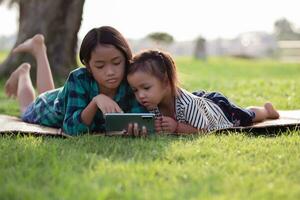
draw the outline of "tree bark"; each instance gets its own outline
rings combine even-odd
[[[77,51],[77,34],[81,24],[84,0],[19,0],[19,29],[17,39],[14,47],[15,47],[27,39],[38,33],[44,34],[47,51],[51,68],[54,76],[61,76],[65,77],[70,71],[73,68],[77,65],[76,57]],[[0,75],[8,75],[23,62],[30,62],[34,68],[35,64],[32,57],[25,53],[11,54],[11,51],[8,57],[0,66]],[[30,70],[34,72],[35,70]]]

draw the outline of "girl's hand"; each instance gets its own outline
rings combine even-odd
[[[161,123],[161,129],[162,129],[161,131],[165,132],[174,133],[176,131],[178,123],[177,121],[170,117],[162,116]]]
[[[126,130],[123,135],[126,136],[142,137],[146,137],[147,135],[147,130],[145,126],[139,127],[138,123],[133,123],[128,124],[127,132]]]
[[[162,116],[158,116],[160,117],[156,117],[155,120],[155,132],[157,133],[161,133],[162,131]]]
[[[103,114],[107,113],[122,112],[123,112],[117,103],[109,97],[103,94],[99,94],[93,98],[93,101],[96,103],[97,107],[101,110]]]

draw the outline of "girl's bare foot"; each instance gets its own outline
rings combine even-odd
[[[30,53],[34,55],[39,52],[45,49],[46,49],[46,47],[44,43],[44,36],[41,34],[37,34],[31,38],[26,40],[22,43],[17,46],[17,47],[13,49],[13,53],[26,52]]]
[[[278,112],[271,103],[267,102],[269,103],[265,103],[264,106],[264,108],[267,110],[268,114],[268,118],[271,119],[278,119],[280,116]]]
[[[20,75],[25,74],[30,72],[30,69],[31,67],[29,63],[23,63],[12,73],[7,81],[6,80],[5,87],[5,91],[7,96],[10,97],[17,97],[18,82]]]

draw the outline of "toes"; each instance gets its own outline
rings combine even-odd
[[[37,34],[31,38],[28,39],[21,43],[12,50],[13,53],[26,52],[33,53],[40,50],[45,46],[44,43],[44,36],[41,34]]]
[[[278,112],[274,107],[272,104],[272,103],[267,102],[264,106],[269,114],[269,118],[274,119],[278,119],[280,116]]]
[[[44,43],[44,36],[41,34],[37,34],[33,37],[33,41],[39,43]]]

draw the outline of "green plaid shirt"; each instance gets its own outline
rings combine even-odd
[[[52,127],[62,128],[65,133],[71,135],[76,135],[89,132],[105,132],[104,120],[102,112],[98,109],[93,121],[90,126],[84,124],[81,119],[81,113],[87,106],[94,97],[100,94],[101,90],[97,83],[87,70],[86,68],[79,68],[71,72],[63,87],[41,94],[34,103],[35,121],[40,124]],[[140,105],[136,100],[132,91],[126,81],[123,81],[120,86],[114,99],[123,111],[126,112],[136,113],[147,112],[145,108]]]

